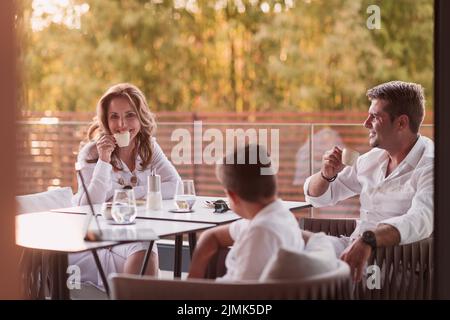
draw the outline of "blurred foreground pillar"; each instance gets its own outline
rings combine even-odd
[[[0,215],[0,299],[17,299],[21,298],[19,291],[19,258],[20,248],[16,247],[15,242],[15,204],[14,200],[15,190],[15,177],[16,173],[15,160],[15,147],[16,143],[15,132],[16,94],[17,86],[16,79],[16,54],[14,28],[14,0],[0,0],[0,135],[1,139],[0,148],[1,151],[0,156]]]

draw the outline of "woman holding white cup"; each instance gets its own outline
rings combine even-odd
[[[88,143],[80,150],[78,161],[93,203],[102,203],[112,200],[115,190],[131,186],[137,199],[145,198],[147,194],[147,177],[151,174],[152,170],[161,176],[161,189],[163,199],[170,199],[174,196],[177,183],[181,179],[176,170],[164,154],[153,136],[156,126],[154,114],[150,110],[143,94],[136,86],[126,83],[122,83],[113,86],[106,91],[97,104],[97,116],[88,130]],[[99,254],[107,273],[114,272],[139,273],[148,243],[132,243],[113,247],[112,250],[101,250]],[[157,274],[158,266],[157,247],[154,245],[146,273],[152,275]],[[79,188],[78,192],[74,197],[74,203],[78,205],[86,205],[87,201],[83,188]],[[75,258],[72,264],[77,264]]]

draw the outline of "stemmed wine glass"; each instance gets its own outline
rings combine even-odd
[[[114,220],[117,224],[129,224],[133,223],[137,215],[137,210],[135,196],[133,189],[119,189],[115,190],[112,207],[111,213]]]
[[[192,211],[192,208],[196,200],[196,196],[194,184],[194,180],[182,180],[178,181],[175,195],[175,201],[179,211]]]

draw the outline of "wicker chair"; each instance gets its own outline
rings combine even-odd
[[[378,248],[372,255],[369,260],[368,265],[376,265],[380,267],[381,273],[381,289],[374,289],[368,290],[365,279],[358,284],[354,286],[354,290],[353,295],[355,299],[432,299],[433,261],[433,238],[430,237],[411,244],[382,248]],[[341,235],[350,236],[356,226],[356,220],[348,219],[323,219],[303,218],[299,221],[302,229],[314,232],[323,232],[330,235],[337,236]]]

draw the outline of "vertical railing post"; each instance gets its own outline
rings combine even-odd
[[[192,141],[193,141],[192,149],[193,153],[192,152],[193,160],[192,158],[193,173],[192,171],[193,176],[192,178],[194,181],[195,187],[196,189],[200,187],[201,185],[197,179],[198,179],[198,166],[195,162],[195,158],[196,156],[195,154],[196,150],[195,146],[197,142],[194,140],[196,139],[195,132],[195,123],[199,118],[197,112],[192,112],[192,130],[194,138]],[[195,191],[198,193],[196,194],[199,194],[203,191],[199,189]]]
[[[309,176],[313,175],[314,171],[314,128],[314,123],[310,124],[309,144],[310,164],[310,172]],[[314,215],[314,208],[311,208],[310,215],[312,219]],[[304,192],[305,193],[306,193],[305,189]]]
[[[313,137],[314,133],[314,123],[313,123],[311,124],[310,125],[309,144],[310,165],[309,176],[311,176],[314,172],[314,141]]]

